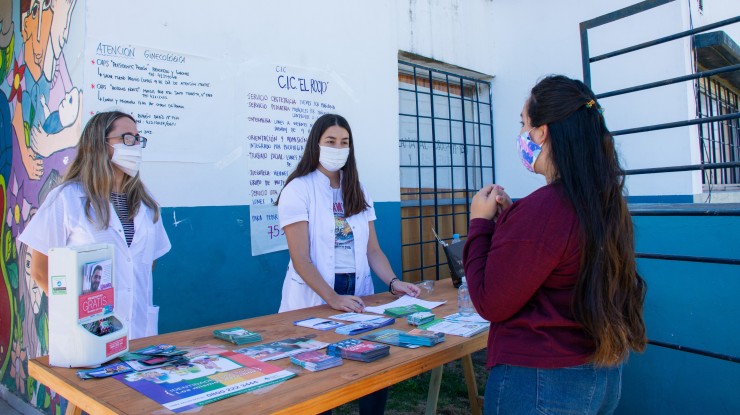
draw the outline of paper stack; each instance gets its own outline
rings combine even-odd
[[[229,329],[214,330],[214,337],[231,342],[238,345],[262,341],[261,335],[255,332],[243,329],[239,327],[227,328]]]
[[[318,351],[310,351],[302,353],[290,357],[291,362],[304,368],[311,371],[319,371],[338,366],[343,364],[341,357],[327,355]]]
[[[327,349],[327,354],[352,360],[356,360],[366,362],[371,362],[389,355],[390,350],[390,346],[354,339],[347,339],[336,343],[330,344]]]
[[[415,313],[420,312],[430,312],[431,310],[427,308],[421,306],[417,304],[410,304],[405,306],[386,308],[383,313],[392,317],[401,317]]]
[[[399,334],[399,341],[406,343],[419,345],[424,346],[432,346],[439,343],[444,341],[445,337],[444,333],[440,333],[424,330],[414,329],[407,333],[403,333]]]
[[[412,325],[418,326],[432,321],[435,319],[435,315],[430,312],[417,312],[407,316],[407,322]]]
[[[380,317],[375,319],[363,321],[358,322],[341,327],[335,329],[336,333],[347,335],[354,335],[362,333],[376,329],[380,327],[388,326],[394,324],[395,320],[394,318]]]

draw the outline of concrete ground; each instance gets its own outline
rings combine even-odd
[[[12,407],[5,401],[0,399],[0,414],[9,415],[20,415],[21,413],[16,410]]]

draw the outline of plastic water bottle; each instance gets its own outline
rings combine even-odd
[[[474,306],[473,306],[465,276],[463,277],[462,282],[458,289],[458,313],[463,316],[468,316],[474,314],[475,312]]]
[[[460,235],[456,233],[454,235],[453,233],[453,238],[451,242],[451,244],[453,244],[461,242]]]

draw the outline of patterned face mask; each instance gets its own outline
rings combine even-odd
[[[534,165],[542,149],[542,147],[531,140],[530,136],[531,128],[530,130],[518,136],[517,141],[520,159],[524,167],[531,172],[534,172]]]

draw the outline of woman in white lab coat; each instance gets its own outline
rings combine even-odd
[[[283,286],[280,312],[326,303],[336,310],[360,313],[365,308],[361,297],[374,293],[370,269],[388,286],[391,293],[417,296],[420,290],[417,286],[399,280],[395,275],[387,258],[380,248],[374,226],[375,214],[372,201],[360,182],[355,160],[353,138],[350,127],[345,118],[335,114],[325,114],[316,120],[309,135],[302,158],[294,171],[288,178],[278,200],[279,221],[288,242],[290,261]],[[385,388],[359,399],[360,415],[383,414],[389,389]]]
[[[158,307],[153,305],[152,271],[155,260],[169,251],[171,246],[161,221],[159,207],[142,183],[138,173],[143,149],[148,139],[138,134],[136,122],[130,115],[117,111],[94,114],[85,127],[77,147],[77,156],[69,168],[63,182],[51,192],[19,238],[31,251],[31,276],[48,296],[48,252],[50,248],[101,243],[114,244],[115,288],[115,313],[128,324],[130,339],[156,335],[158,331]]]
[[[281,312],[327,303],[338,311],[360,312],[365,308],[361,297],[374,293],[370,270],[372,269],[394,294],[418,295],[419,289],[414,285],[399,280],[395,275],[385,255],[379,246],[373,222],[376,218],[372,202],[359,180],[355,159],[353,138],[349,124],[343,117],[333,114],[325,114],[316,120],[309,135],[302,158],[294,171],[288,178],[278,200],[279,221],[288,241],[290,260],[282,292]]]

